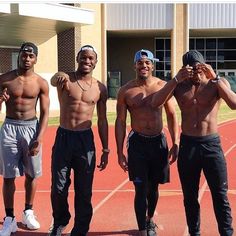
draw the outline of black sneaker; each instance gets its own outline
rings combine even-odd
[[[50,228],[48,236],[61,236],[62,234],[62,233],[66,227],[67,226],[61,225],[53,225],[52,228]]]
[[[156,231],[157,225],[151,220],[146,222],[147,236],[157,236],[157,232]]]

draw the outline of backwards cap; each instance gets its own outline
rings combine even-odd
[[[90,50],[93,51],[96,55],[97,57],[97,52],[95,48],[93,46],[89,45],[85,45],[81,47],[78,53],[78,56],[82,51],[86,50]]]
[[[184,66],[190,65],[191,66],[192,66],[197,63],[199,63],[204,64],[205,62],[205,61],[202,54],[198,51],[196,50],[193,50],[189,51],[183,55],[182,60]]]
[[[134,63],[135,63],[143,58],[144,55],[145,57],[153,62],[155,61],[159,61],[160,60],[156,58],[155,59],[153,53],[151,51],[144,49],[142,49],[138,51],[135,53],[134,59]]]
[[[22,44],[20,50],[20,52],[27,52],[34,53],[37,57],[38,53],[38,48],[34,43],[28,42],[26,42]]]

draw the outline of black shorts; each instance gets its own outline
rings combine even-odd
[[[160,135],[152,136],[146,136],[133,131],[131,131],[128,138],[127,145],[128,155],[128,159],[129,179],[132,181],[155,181],[162,184],[169,182],[169,170],[168,151],[168,147],[165,135],[162,132]]]

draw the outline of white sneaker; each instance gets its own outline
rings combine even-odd
[[[29,209],[30,210],[23,211],[22,219],[22,223],[27,226],[28,230],[29,229],[35,230],[40,228],[40,225],[38,221],[37,221],[35,216],[33,210]]]
[[[15,233],[17,230],[18,229],[17,224],[14,216],[14,218],[13,218],[8,216],[4,218],[3,227],[0,231],[0,236],[9,236],[12,234],[10,233]]]

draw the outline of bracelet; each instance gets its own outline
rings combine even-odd
[[[216,75],[216,78],[212,79],[211,82],[216,83],[218,83],[221,79],[222,78],[218,75]]]
[[[110,153],[110,149],[103,148],[102,151],[104,153]]]
[[[174,79],[177,84],[179,83],[179,82],[176,76],[175,75]]]

